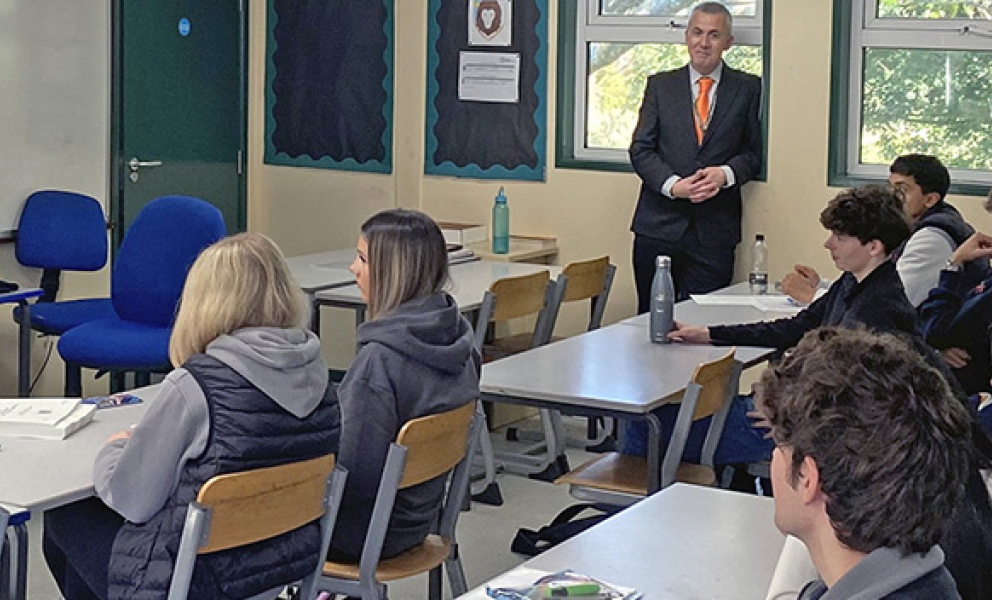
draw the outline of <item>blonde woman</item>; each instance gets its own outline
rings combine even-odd
[[[94,477],[98,497],[45,513],[45,557],[66,599],[166,597],[187,505],[205,481],[216,475],[311,458],[338,450],[339,411],[316,336],[302,328],[305,303],[277,246],[262,234],[246,233],[223,239],[205,250],[189,270],[170,343],[170,358],[177,368],[164,378],[157,397],[135,428],[113,435],[95,460]],[[198,558],[190,598],[247,597],[273,589],[274,583],[312,571],[319,542],[316,523],[266,542]]]
[[[427,216],[416,211],[392,210],[376,214],[363,224],[357,244],[357,256],[351,268],[368,310],[369,320],[358,328],[356,358],[338,389],[342,413],[340,463],[350,471],[332,542],[330,557],[340,561],[355,561],[360,555],[389,445],[394,441],[402,425],[410,419],[442,412],[478,399],[480,358],[474,347],[471,327],[444,288],[448,279],[446,247],[439,227]],[[388,558],[422,542],[439,511],[445,484],[442,477],[398,493],[381,555]]]

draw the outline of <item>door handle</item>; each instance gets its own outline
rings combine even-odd
[[[127,164],[131,172],[137,172],[140,168],[155,167],[159,167],[163,165],[163,161],[142,161],[136,157],[132,157]]]

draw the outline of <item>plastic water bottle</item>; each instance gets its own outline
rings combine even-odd
[[[768,269],[767,265],[768,257],[768,250],[764,240],[764,235],[759,233],[755,237],[755,241],[751,249],[751,269],[749,277],[750,289],[752,294],[758,295],[767,293],[768,283]]]
[[[494,254],[507,254],[509,251],[509,210],[507,202],[507,198],[504,193],[504,188],[501,186],[495,200],[492,216],[492,250]]]
[[[656,272],[652,282],[650,306],[650,342],[655,343],[671,343],[667,335],[672,330],[674,321],[674,311],[675,293],[673,281],[671,274],[671,260],[669,256],[658,256],[656,260]]]

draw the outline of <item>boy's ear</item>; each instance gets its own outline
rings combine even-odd
[[[821,492],[818,466],[815,461],[811,456],[806,456],[800,468],[800,476],[798,484],[798,488],[801,492],[803,502],[808,505],[818,498]]]
[[[874,239],[869,241],[866,245],[869,251],[872,256],[884,256],[888,254],[883,243],[880,240]]]
[[[935,192],[931,192],[924,195],[924,205],[928,208],[933,207],[936,203],[940,201],[941,197],[939,193]]]

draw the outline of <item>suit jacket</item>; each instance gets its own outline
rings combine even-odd
[[[760,119],[761,85],[760,78],[730,68],[724,64],[711,120],[701,145],[697,144],[693,116],[693,102],[688,65],[673,71],[661,72],[649,77],[629,152],[632,165],[643,181],[631,228],[635,234],[670,241],[678,241],[692,222],[697,229],[701,243],[705,246],[734,246],[741,240],[741,186],[755,177],[761,168],[762,146]],[[734,172],[735,184],[702,203],[694,204],[687,199],[671,199],[661,193],[662,184],[672,175],[688,177],[702,167],[728,165]]]

